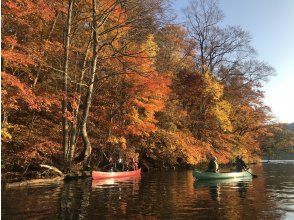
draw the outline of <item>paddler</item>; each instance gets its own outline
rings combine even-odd
[[[214,156],[212,156],[208,165],[208,170],[206,171],[211,172],[217,173],[218,171],[219,173],[219,166],[217,162],[217,158]]]
[[[242,158],[241,156],[237,156],[236,159],[236,172],[242,172],[243,170],[247,170],[248,168],[246,164]]]

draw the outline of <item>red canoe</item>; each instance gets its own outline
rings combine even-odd
[[[119,178],[123,177],[140,176],[141,174],[141,169],[137,169],[139,170],[131,171],[115,172],[108,172],[96,171],[92,171],[92,179],[95,180],[110,178]]]

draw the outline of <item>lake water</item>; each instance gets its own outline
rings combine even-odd
[[[251,180],[216,182],[194,182],[191,171],[173,171],[144,173],[140,178],[122,179],[118,181],[112,180],[97,181],[85,180],[73,181],[57,185],[26,187],[2,190],[2,219],[146,219],[150,220],[161,219],[278,219],[294,219],[294,161],[273,161],[269,162],[253,166],[253,173],[259,176]]]

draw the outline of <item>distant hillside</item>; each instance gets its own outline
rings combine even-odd
[[[267,126],[268,132],[262,137],[261,142],[261,148],[265,155],[270,155],[272,156],[276,154],[279,155],[284,155],[294,151],[294,149],[290,147],[294,145],[294,123],[282,123],[278,124],[272,124]]]
[[[265,154],[264,157],[265,160],[273,159],[284,160],[294,160],[294,146],[290,146],[280,150],[277,150],[273,152]]]
[[[292,130],[290,131],[294,131],[294,122],[292,123],[287,124],[287,129]]]

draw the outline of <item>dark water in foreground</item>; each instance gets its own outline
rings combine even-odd
[[[2,219],[150,219],[257,219],[294,219],[294,161],[277,161],[254,166],[252,171],[259,176],[256,179],[236,182],[194,182],[191,171],[183,171],[144,173],[141,178],[133,179],[123,179],[119,181],[109,180],[94,182],[90,180],[74,181],[60,185],[54,185],[8,189],[2,192]]]

